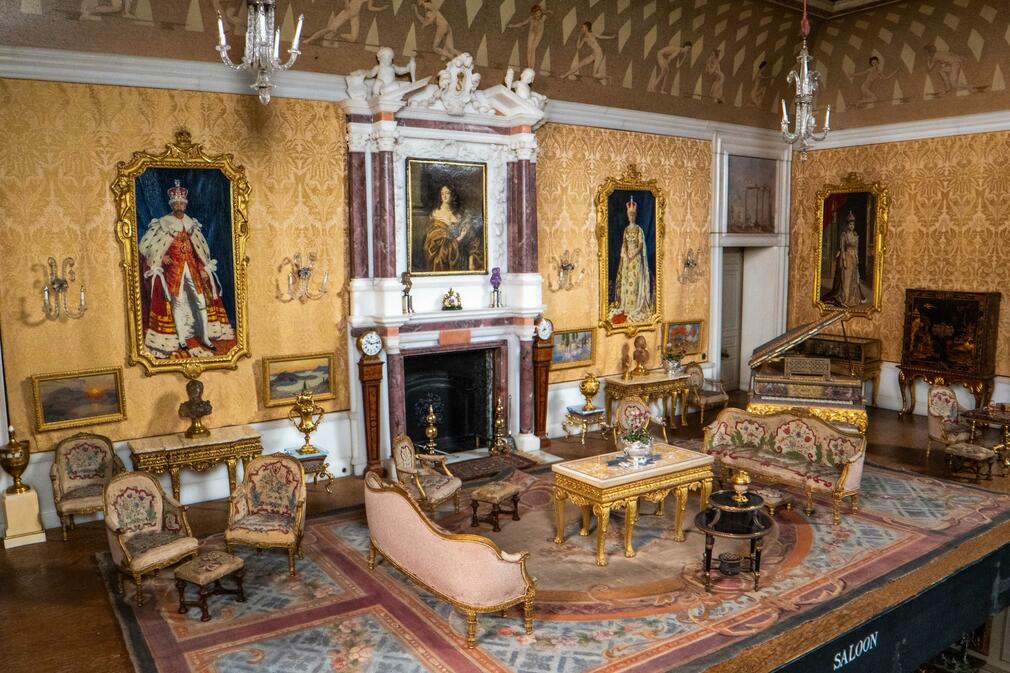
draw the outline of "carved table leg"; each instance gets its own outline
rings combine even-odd
[[[606,534],[608,530],[610,511],[610,505],[604,504],[599,505],[593,505],[593,511],[598,520],[596,564],[599,566],[607,566],[607,561],[605,551]]]
[[[713,480],[710,476],[709,478],[703,479],[701,484],[699,505],[701,509],[706,509],[713,487]]]
[[[583,505],[581,508],[581,526],[579,535],[584,537],[589,535],[589,528],[591,513],[591,509],[589,505]]]
[[[906,393],[907,378],[904,372],[899,370],[899,389],[901,396],[901,401],[902,401],[898,416],[900,420],[907,412],[907,391]]]
[[[233,494],[236,487],[236,471],[237,459],[233,457],[226,459],[229,487],[229,495]]]
[[[638,497],[626,499],[626,507],[624,528],[625,556],[628,558],[632,558],[636,555],[633,546],[633,530],[637,518],[638,502]]]
[[[180,469],[178,466],[171,466],[169,470],[172,490],[174,499],[178,502],[181,502]]]
[[[554,490],[555,512],[556,534],[554,540],[555,544],[561,544],[564,542],[565,522],[565,502],[567,495],[563,490],[555,486]]]
[[[675,535],[674,540],[677,542],[682,542],[686,539],[683,530],[683,518],[687,503],[688,489],[686,486],[676,488],[675,492],[676,498],[675,523]]]

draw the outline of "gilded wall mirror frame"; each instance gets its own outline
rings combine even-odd
[[[235,164],[231,154],[210,155],[191,140],[190,132],[181,129],[161,153],[135,152],[130,160],[117,163],[117,178],[111,186],[117,209],[116,233],[122,247],[129,340],[129,363],[142,365],[147,375],[175,371],[196,379],[204,370],[236,368],[238,359],[249,356],[247,320],[248,285],[247,276],[248,203],[250,187],[243,167]]]
[[[877,182],[866,182],[856,173],[848,173],[839,184],[828,184],[818,191],[816,210],[817,241],[813,299],[815,307],[822,313],[844,309],[854,316],[869,317],[872,313],[880,311],[882,298],[883,266],[890,197],[888,189]]]
[[[625,333],[631,336],[641,331],[654,331],[662,319],[662,291],[665,196],[654,179],[645,179],[634,164],[629,164],[620,177],[609,177],[598,188],[595,196],[600,284],[600,311],[599,326],[606,330],[607,335]]]

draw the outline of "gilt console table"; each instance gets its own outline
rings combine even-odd
[[[672,490],[676,495],[675,528],[675,541],[684,541],[683,518],[689,490],[700,490],[700,507],[705,508],[712,488],[714,460],[712,456],[668,444],[656,443],[653,449],[654,459],[645,465],[623,466],[624,452],[615,452],[553,464],[556,526],[555,544],[563,544],[565,539],[565,502],[570,501],[581,508],[582,520],[580,535],[587,537],[591,513],[598,518],[597,532],[596,565],[606,566],[605,540],[611,511],[625,509],[624,537],[625,557],[635,556],[632,541],[634,523],[637,517],[639,497],[655,503],[662,509],[662,503]]]
[[[180,469],[187,468],[203,472],[222,462],[227,466],[230,493],[234,491],[236,484],[236,464],[241,459],[245,469],[252,458],[262,453],[260,434],[249,426],[243,425],[211,430],[210,436],[189,438],[183,433],[131,440],[128,444],[133,469],[157,474],[170,473],[173,496],[176,500],[180,499]]]
[[[671,375],[662,370],[650,372],[646,375],[625,379],[622,375],[610,376],[602,379],[605,383],[605,407],[609,421],[613,419],[613,403],[622,399],[635,396],[641,397],[647,404],[654,399],[662,400],[666,407],[667,425],[676,429],[676,403],[679,397],[682,402],[682,422],[686,423],[686,397],[689,387],[689,378],[686,373]]]

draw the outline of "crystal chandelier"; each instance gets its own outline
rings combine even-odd
[[[286,63],[280,62],[280,30],[275,28],[275,12],[276,0],[246,0],[248,17],[244,55],[241,64],[233,63],[227,53],[230,48],[227,42],[222,15],[218,12],[219,45],[215,48],[219,53],[224,64],[233,70],[242,71],[250,70],[256,74],[256,81],[250,86],[257,91],[261,103],[266,104],[270,102],[271,77],[274,73],[287,70],[293,66],[300,53],[298,49],[305,15],[299,16],[293,42],[288,52],[289,57]]]
[[[814,113],[814,104],[817,91],[821,81],[820,73],[812,68],[812,58],[807,49],[807,39],[810,29],[806,0],[804,0],[801,24],[802,44],[797,60],[797,67],[790,72],[787,78],[788,84],[795,84],[796,89],[794,107],[795,123],[794,130],[790,132],[790,122],[786,100],[782,99],[782,116],[781,127],[784,141],[788,144],[793,145],[800,142],[801,159],[806,161],[808,149],[812,146],[812,141],[823,141],[830,130],[830,105],[827,106],[823,130],[817,133],[817,123]]]

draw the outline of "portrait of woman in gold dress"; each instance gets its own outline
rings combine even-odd
[[[608,303],[606,317],[613,325],[646,323],[651,321],[655,311],[655,288],[656,268],[655,245],[655,199],[651,192],[644,190],[615,190],[608,199]]]
[[[409,270],[412,275],[479,274],[487,273],[486,259],[485,198],[485,164],[430,161],[410,159],[407,166],[408,184],[408,222]]]

